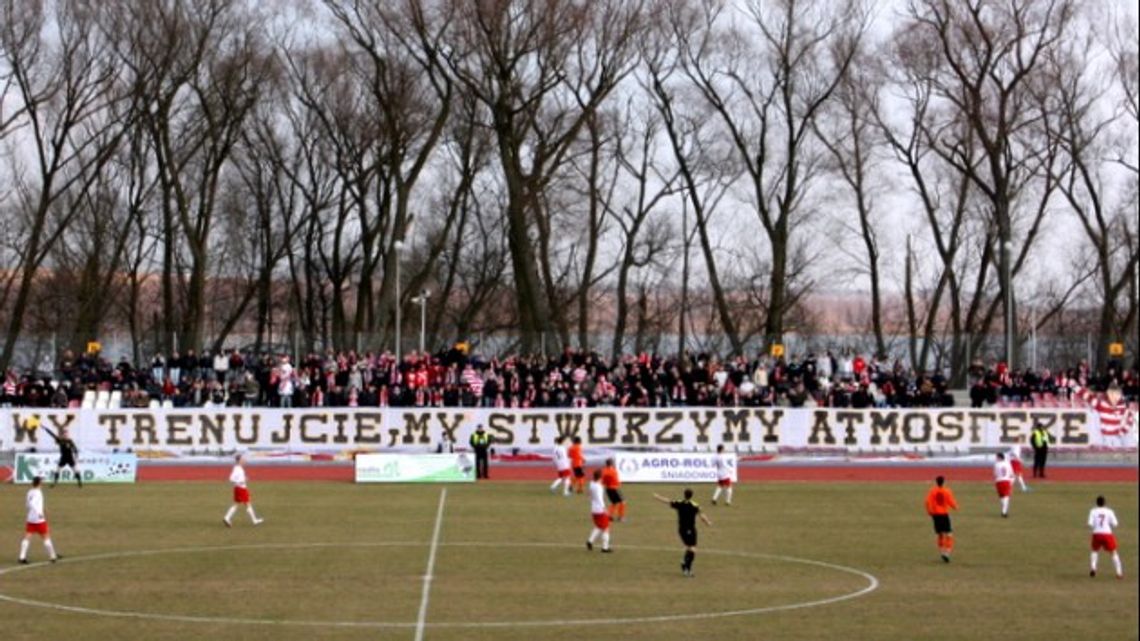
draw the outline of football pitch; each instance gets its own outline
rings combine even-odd
[[[16,565],[26,487],[0,485],[0,522],[10,534],[0,557],[0,624],[5,639],[368,639],[495,640],[575,639],[864,639],[871,640],[1138,639],[1137,488],[1135,484],[1077,483],[1038,484],[1031,493],[1015,493],[1009,520],[1000,518],[991,484],[950,482],[962,507],[953,517],[957,543],[952,563],[940,561],[929,519],[922,510],[926,483],[748,483],[738,486],[732,507],[709,505],[710,486],[698,486],[696,498],[715,526],[702,526],[693,579],[680,575],[681,550],[673,510],[651,499],[653,492],[679,497],[681,486],[625,485],[629,519],[612,527],[614,554],[589,553],[583,544],[591,528],[587,498],[552,496],[543,482],[502,482],[471,485],[358,485],[328,482],[261,482],[251,467],[254,505],[267,522],[254,528],[240,511],[231,530],[220,522],[231,495],[220,467],[218,482],[152,482],[129,486],[62,486],[44,491],[54,541],[64,560],[47,565],[39,540],[33,541],[30,566]],[[1114,579],[1110,557],[1102,552],[1098,577],[1089,578],[1086,518],[1096,494],[1105,494],[1117,512],[1125,580]]]

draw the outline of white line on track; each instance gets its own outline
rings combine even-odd
[[[439,543],[439,538],[441,529],[447,491],[445,487],[441,491],[435,524],[428,558],[428,562],[423,585],[422,594],[417,621],[415,635],[415,641],[422,641],[424,632],[429,601],[430,590],[433,577],[436,555]]]

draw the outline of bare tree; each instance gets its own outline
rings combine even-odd
[[[1095,51],[1098,32],[1089,30],[1083,39],[1074,38],[1051,53],[1048,60],[1052,73],[1043,96],[1047,117],[1054,121],[1052,127],[1065,152],[1065,159],[1055,169],[1060,190],[1080,224],[1095,258],[1097,289],[1100,295],[1097,329],[1096,367],[1104,366],[1109,343],[1123,340],[1133,325],[1118,307],[1133,284],[1140,255],[1137,251],[1137,218],[1135,208],[1135,174],[1120,176],[1111,161],[1121,113],[1103,106],[1114,106],[1106,97],[1112,88],[1089,55],[1089,51]],[[1123,113],[1127,114],[1129,97],[1125,91]]]
[[[667,247],[672,235],[671,230],[657,217],[652,217],[654,212],[660,210],[678,190],[679,175],[675,168],[663,167],[659,157],[660,127],[649,112],[636,117],[631,103],[624,121],[628,124],[627,135],[618,142],[618,161],[636,189],[632,198],[608,202],[607,206],[622,231],[622,243],[615,295],[616,308],[611,351],[611,357],[616,361],[624,351],[626,330],[629,314],[629,290],[634,271],[651,265]],[[642,334],[638,332],[638,343],[642,344]],[[641,123],[639,127],[632,125],[634,121]]]
[[[122,10],[109,16],[106,28],[116,35],[119,46],[119,61],[128,69],[140,117],[151,141],[158,176],[163,230],[162,291],[167,347],[171,347],[176,331],[182,344],[194,349],[203,343],[207,309],[207,293],[219,186],[240,134],[266,86],[276,78],[276,69],[259,20],[242,5],[231,0],[181,0],[170,5],[150,3],[136,11]],[[185,258],[178,255],[177,248],[185,249]]]
[[[562,166],[591,114],[596,112],[622,79],[635,67],[637,38],[641,35],[648,3],[613,0],[585,3],[565,1],[499,0],[481,3],[445,2],[450,49],[445,58],[455,78],[485,106],[498,147],[498,158],[507,192],[506,215],[523,351],[536,351],[552,327],[549,261],[541,264],[534,248],[542,245],[544,191],[555,172]]]
[[[843,77],[832,102],[824,112],[824,117],[811,121],[814,131],[831,156],[831,168],[850,192],[856,223],[850,224],[849,210],[844,209],[838,214],[844,234],[836,241],[842,252],[848,245],[847,240],[851,231],[862,240],[863,254],[859,263],[864,266],[870,283],[871,305],[871,328],[874,339],[874,353],[884,359],[887,353],[883,316],[882,287],[882,252],[879,234],[880,216],[876,210],[875,196],[879,190],[875,184],[876,150],[883,142],[876,125],[876,113],[880,110],[878,88],[882,75],[873,68],[871,57],[863,53],[855,60],[851,72]]]
[[[765,339],[769,343],[780,343],[784,329],[784,315],[790,310],[793,286],[789,266],[796,230],[809,220],[811,185],[820,175],[821,152],[812,136],[812,124],[833,97],[847,74],[865,28],[865,15],[860,2],[817,3],[782,0],[745,3],[744,16],[730,16],[719,2],[704,2],[703,20],[692,33],[686,21],[675,22],[683,72],[716,114],[748,182],[748,205],[754,209],[768,242],[771,257]]]
[[[0,65],[7,68],[7,82],[1,99],[11,111],[0,117],[0,132],[27,148],[33,160],[29,165],[12,167],[14,202],[8,205],[11,217],[20,222],[13,229],[18,235],[14,265],[0,284],[0,307],[9,310],[3,345],[0,349],[0,371],[8,367],[20,335],[39,268],[89,200],[100,196],[90,193],[122,138],[129,112],[116,65],[109,54],[108,44],[95,27],[95,8],[87,3],[40,3],[8,0],[0,5]]]
[[[997,268],[1006,325],[1005,360],[1015,366],[1016,302],[1013,280],[1039,230],[1049,198],[1056,187],[1049,169],[1056,156],[1055,141],[1041,130],[1042,113],[1035,103],[1035,89],[1040,83],[1047,55],[1065,37],[1075,9],[1071,0],[1016,0],[1008,3],[991,0],[914,0],[908,7],[908,19],[899,28],[906,37],[931,43],[938,53],[935,65],[921,57],[943,117],[924,127],[931,149],[972,183],[986,201],[987,214],[996,232]],[[1024,230],[1018,230],[1019,214],[1025,217]],[[1014,252],[1014,240],[1021,240],[1021,248]]]

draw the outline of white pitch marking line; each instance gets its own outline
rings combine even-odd
[[[867,586],[855,592],[817,600],[740,610],[624,618],[512,621],[424,623],[425,627],[450,628],[514,628],[565,627],[571,625],[610,625],[646,623],[650,624],[756,615],[828,605],[860,597],[876,590],[881,585],[875,576],[856,568],[796,557],[704,548],[702,553],[765,560],[773,560],[817,566],[859,576],[868,582]],[[14,597],[0,591],[0,601],[34,607],[105,617],[192,623],[319,627],[326,628],[408,629],[416,627],[413,622],[279,620],[179,615],[87,608]],[[66,564],[170,554],[258,549],[307,549],[355,547],[423,547],[423,542],[392,542],[285,543],[172,548],[113,552],[80,557],[68,557]],[[0,576],[51,566],[47,561],[0,568]],[[520,542],[507,545],[517,547],[578,549],[578,544]],[[625,545],[622,549],[658,552],[675,552],[675,547]],[[439,544],[445,547],[492,547],[488,542],[453,542]]]
[[[428,562],[423,584],[422,595],[416,627],[415,636],[415,641],[422,641],[424,632],[429,601],[430,589],[433,577],[436,554],[438,548],[446,497],[446,487],[441,491],[433,535],[428,558]]]

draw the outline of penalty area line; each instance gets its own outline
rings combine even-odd
[[[429,555],[426,572],[423,578],[423,588],[415,632],[415,641],[422,641],[425,629],[431,584],[433,579],[436,555],[439,544],[439,540],[446,498],[446,487],[441,490]]]

